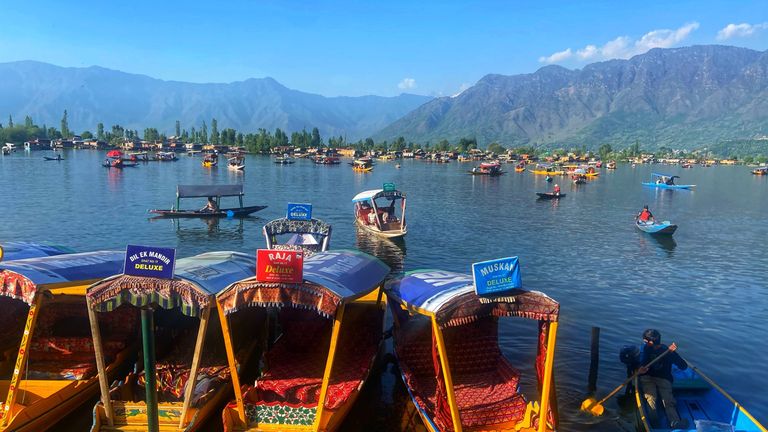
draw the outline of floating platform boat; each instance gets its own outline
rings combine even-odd
[[[231,381],[215,295],[234,282],[253,274],[256,262],[253,256],[235,252],[213,252],[176,260],[173,279],[119,275],[100,281],[89,288],[87,293],[91,326],[98,364],[102,400],[95,407],[92,431],[197,431],[210,415],[218,415],[220,407],[231,395]],[[109,316],[119,311],[129,311],[136,315],[141,314],[141,335],[137,332],[130,333],[135,343],[142,344],[143,358],[131,358],[138,367],[110,385],[103,368],[105,354],[113,342],[112,336],[103,333],[97,319],[103,316]],[[252,341],[237,353],[239,362],[247,363],[258,345]]]
[[[233,185],[177,185],[177,194],[176,207],[172,209],[157,209],[149,210],[149,212],[158,215],[158,217],[176,218],[212,218],[235,217],[244,217],[268,207],[266,206],[243,206],[243,199],[244,193],[242,184],[237,184]],[[205,198],[210,197],[215,198],[217,211],[199,210],[185,210],[179,209],[181,198]],[[239,197],[240,207],[221,209],[220,202],[222,197]]]
[[[556,408],[552,376],[559,307],[557,302],[540,292],[514,290],[500,297],[479,297],[475,292],[470,275],[438,270],[417,270],[386,283],[385,290],[394,319],[394,336],[395,352],[402,377],[412,401],[411,414],[419,416],[429,432],[466,431],[512,431],[537,432],[553,431]],[[520,390],[521,374],[502,353],[498,336],[499,320],[503,317],[515,317],[537,320],[538,337],[525,336],[537,342],[534,367],[541,397],[530,402]]]
[[[217,295],[217,304],[223,317],[222,324],[236,398],[222,412],[224,431],[336,431],[347,414],[353,407],[381,349],[384,314],[381,286],[390,269],[376,258],[358,251],[339,250],[318,253],[304,260],[303,283],[295,284],[267,283],[251,278],[236,283]],[[279,324],[280,334],[265,353],[265,366],[258,377],[250,377],[242,371],[248,368],[233,356],[238,341],[255,339],[259,334],[244,332],[234,338],[231,332],[237,328],[228,324],[240,315],[260,311],[264,313],[275,307],[278,311],[269,319]]]
[[[682,185],[674,184],[674,178],[680,178],[679,176],[669,175],[664,174],[652,173],[652,177],[650,182],[643,182],[642,184],[645,186],[658,188],[665,189],[691,189],[697,185]]]
[[[35,432],[47,430],[79,406],[92,398],[98,391],[97,367],[92,340],[88,333],[88,312],[85,294],[87,286],[96,281],[123,271],[124,253],[119,251],[94,252],[66,254],[4,262],[0,264],[0,306],[3,332],[0,339],[0,376],[0,401],[0,431]],[[135,331],[137,321],[128,315],[117,314],[112,318],[99,317],[100,324],[114,341],[105,352],[103,372],[104,379],[111,379],[133,349],[126,338]]]
[[[393,185],[385,184],[385,189],[368,190],[357,194],[352,200],[354,207],[356,223],[365,230],[385,238],[396,238],[405,236],[407,232],[407,225],[404,217],[406,208],[406,198],[405,194],[395,189]]]

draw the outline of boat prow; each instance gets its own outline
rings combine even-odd
[[[656,223],[645,223],[640,221],[636,221],[635,225],[639,229],[644,232],[655,235],[672,235],[677,229],[677,225],[667,221]]]

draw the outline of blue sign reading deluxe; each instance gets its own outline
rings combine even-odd
[[[480,296],[487,295],[499,295],[511,290],[522,288],[521,276],[519,266],[518,257],[510,257],[476,263],[472,265],[473,276],[476,294]]]
[[[289,203],[287,211],[287,219],[292,220],[311,220],[312,214],[312,204],[307,204]]]
[[[127,245],[126,252],[124,270],[124,274],[128,275],[166,279],[173,279],[174,275],[175,261],[175,249],[131,245]]]

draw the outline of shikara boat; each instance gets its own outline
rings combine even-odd
[[[339,250],[318,253],[304,260],[303,283],[297,284],[262,283],[252,278],[234,284],[216,296],[220,314],[227,317],[222,323],[236,398],[222,412],[224,431],[335,431],[352,408],[371,370],[381,346],[384,314],[381,286],[390,269],[376,258],[358,251]],[[263,358],[265,366],[257,378],[238,372],[240,364],[233,358],[231,344],[238,341],[231,334],[231,319],[254,310],[276,310],[271,315],[282,330]],[[241,335],[249,339],[255,338],[252,333]]]
[[[468,275],[438,270],[418,270],[389,281],[385,286],[388,302],[394,318],[395,352],[402,376],[416,411],[429,432],[466,431],[553,431],[557,408],[552,377],[555,344],[560,304],[539,291],[515,290],[501,297],[480,297],[475,294],[472,278]],[[498,335],[500,317],[516,317],[536,320],[538,324],[537,348],[533,356],[526,352],[524,357],[534,357],[541,398],[531,402],[520,391],[521,374],[502,353]]]
[[[643,222],[639,220],[635,224],[638,229],[649,234],[656,235],[673,235],[677,228],[677,225],[672,223],[668,221],[658,222]]]
[[[136,167],[138,166],[138,162],[128,162],[120,158],[107,158],[102,164],[103,167],[110,168],[121,169],[125,168]]]
[[[482,163],[478,166],[469,171],[470,174],[475,175],[481,175],[496,176],[503,175],[505,172],[501,168],[501,164],[497,162],[491,162],[489,163]]]
[[[765,167],[758,167],[751,171],[751,173],[755,175],[762,176],[768,175],[768,166],[763,166]]]
[[[317,155],[319,156],[312,159],[315,164],[324,165],[336,165],[340,164],[340,161],[338,157]]]
[[[227,164],[228,169],[236,171],[243,171],[245,167],[245,160],[244,156],[235,156],[228,159],[228,166]]]
[[[369,172],[373,170],[373,165],[372,160],[368,159],[358,159],[349,164],[352,166],[353,171],[358,172]]]
[[[281,156],[279,156],[274,159],[274,163],[284,165],[294,164],[295,163],[295,159],[289,155],[288,154],[284,154]]]
[[[74,250],[66,247],[57,245],[41,244],[29,242],[5,242],[0,245],[0,261],[12,261],[22,259],[43,257],[74,253]]]
[[[87,289],[88,308],[100,379],[101,399],[95,407],[92,431],[196,431],[211,414],[217,415],[223,403],[231,397],[231,384],[214,295],[229,285],[253,274],[256,260],[253,256],[235,252],[212,252],[177,260],[173,280],[125,275],[119,275],[98,282]],[[136,316],[141,313],[141,336],[136,332],[131,333],[135,343],[142,345],[143,358],[134,357],[135,369],[110,385],[106,377],[103,358],[114,340],[97,322],[119,311],[130,311]],[[245,363],[257,347],[253,341],[238,352],[238,360]]]
[[[332,230],[331,225],[319,219],[303,220],[290,220],[286,218],[280,218],[268,222],[263,228],[263,232],[266,241],[267,249],[286,250],[300,250],[304,252],[304,256],[306,257],[318,252],[328,251]]]
[[[521,172],[525,171],[525,163],[523,162],[519,162],[515,167],[515,172]]]
[[[697,185],[679,185],[674,183],[674,178],[680,178],[679,176],[669,175],[664,174],[652,173],[652,177],[650,182],[643,182],[642,184],[645,186],[658,188],[665,189],[691,189]]]
[[[207,168],[211,168],[217,166],[218,160],[218,156],[214,153],[208,153],[210,154],[206,154],[202,162],[201,163],[203,167]]]
[[[615,170],[617,166],[616,162],[615,161],[611,161],[606,164],[606,168],[609,170]]]
[[[2,328],[0,339],[0,401],[0,431],[38,432],[48,429],[73,410],[93,397],[98,391],[97,369],[93,345],[88,329],[88,316],[85,293],[91,283],[122,271],[125,253],[114,251],[67,254],[2,262],[0,266],[0,304]],[[117,313],[114,317],[101,319],[100,324],[113,340],[104,358],[104,378],[113,377],[116,368],[124,362],[132,348],[125,337],[135,331],[136,317]]]
[[[404,237],[407,233],[407,227],[405,219],[406,197],[404,193],[394,190],[375,189],[362,192],[356,195],[352,201],[354,205],[356,223],[365,230],[373,233],[382,237],[391,238]]]
[[[551,176],[558,175],[562,175],[566,172],[561,169],[558,169],[548,164],[538,164],[531,172],[536,175],[547,175]]]
[[[682,420],[687,421],[688,427],[681,430],[688,431],[703,431],[722,432],[727,431],[750,432],[768,432],[767,428],[762,425],[740,404],[721,387],[696,367],[689,364],[689,368],[683,372],[673,366],[673,392],[677,405],[678,412]],[[636,422],[638,432],[668,432],[672,429],[652,425],[649,419],[648,407],[640,392],[635,391]],[[667,425],[669,424],[663,409],[657,409],[660,424]],[[635,389],[639,389],[639,380],[636,376],[634,380]]]
[[[171,209],[153,209],[148,212],[159,215],[158,217],[179,218],[211,218],[234,217],[244,217],[261,210],[268,206],[243,206],[243,199],[244,193],[242,184],[236,184],[232,185],[177,185],[177,195],[176,206]],[[215,198],[217,211],[199,210],[184,210],[180,209],[180,200],[183,198],[204,198],[209,197]],[[239,201],[240,207],[228,208],[221,208],[220,203],[222,197],[238,197]]]

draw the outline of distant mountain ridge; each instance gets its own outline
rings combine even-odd
[[[83,68],[67,68],[34,61],[0,63],[0,123],[6,124],[9,113],[18,124],[29,114],[37,124],[59,127],[63,112],[67,110],[70,129],[77,131],[88,130],[95,131],[98,121],[107,128],[114,124],[141,131],[150,126],[172,135],[176,119],[188,130],[192,127],[199,129],[204,120],[210,129],[211,118],[217,118],[219,130],[230,127],[243,131],[256,131],[259,127],[272,131],[278,127],[287,133],[317,127],[323,136],[346,136],[349,141],[366,138],[432,98],[409,94],[392,97],[369,96],[353,97],[326,97],[290,89],[271,78],[253,79],[225,84],[202,84],[160,80],[143,75],[131,74],[95,66]]]
[[[400,135],[417,142],[475,137],[482,146],[495,141],[507,146],[526,145],[563,146],[585,145],[591,148],[607,143],[620,148],[638,141],[646,148],[665,146],[676,148],[698,148],[724,140],[749,138],[768,134],[768,52],[735,47],[710,45],[668,49],[655,49],[627,60],[614,60],[591,64],[580,70],[571,70],[558,66],[545,66],[534,73],[510,76],[488,74],[476,84],[455,97],[441,97],[428,102],[387,127],[373,137],[379,139],[392,139]]]

